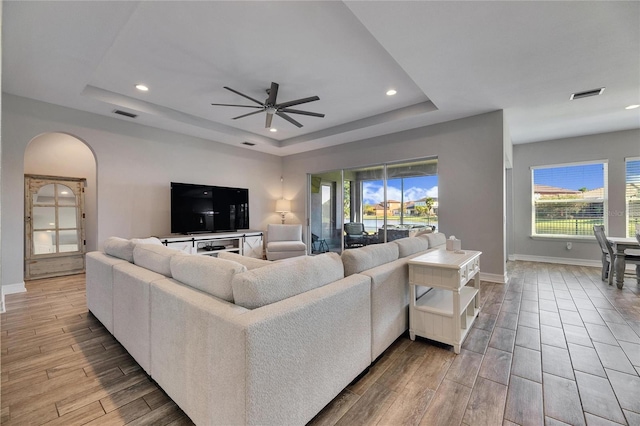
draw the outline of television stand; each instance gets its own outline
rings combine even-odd
[[[233,252],[245,256],[263,259],[263,232],[252,230],[242,230],[235,232],[200,233],[198,234],[182,235],[176,234],[158,237],[165,246],[185,251],[193,254],[213,256],[217,256],[220,252]]]

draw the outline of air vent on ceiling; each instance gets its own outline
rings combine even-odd
[[[255,146],[256,145],[255,143],[244,141],[246,142],[242,142],[243,145],[251,146]]]
[[[117,114],[131,118],[135,118],[139,115],[128,112],[120,110],[114,110],[113,113],[116,114]]]
[[[605,88],[603,87],[601,88],[595,89],[581,92],[573,93],[570,98],[570,100],[574,100],[583,98],[588,97],[601,95],[603,92]]]

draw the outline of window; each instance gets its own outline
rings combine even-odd
[[[603,224],[607,227],[606,215],[607,209],[607,162],[599,162],[595,163],[579,163],[532,168],[532,235],[553,236],[593,236],[593,225]]]
[[[627,228],[627,237],[633,237],[635,234],[636,226],[640,226],[640,158],[628,158],[626,161],[626,182],[625,189]]]

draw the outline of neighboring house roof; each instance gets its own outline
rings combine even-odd
[[[535,184],[534,187],[534,193],[542,194],[547,195],[573,194],[580,194],[581,192],[577,190],[573,190],[569,189],[556,187],[552,186]]]
[[[583,198],[604,198],[604,188],[598,188],[587,191],[586,190],[583,194]]]

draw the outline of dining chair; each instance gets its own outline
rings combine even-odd
[[[614,276],[614,266],[616,255],[611,245],[604,232],[604,225],[593,225],[594,233],[602,251],[602,281],[607,280],[609,285],[612,285]],[[640,285],[640,255],[636,254],[637,250],[626,252],[625,253],[624,259],[626,264],[636,264],[636,270],[635,275],[638,285]],[[640,243],[640,237],[638,234],[638,228],[636,228],[636,237]],[[617,287],[622,288],[620,284]]]
[[[601,277],[603,281],[607,280],[609,285],[613,284],[615,254],[609,242],[606,238],[603,225],[593,225],[594,234],[602,252],[602,268]]]

